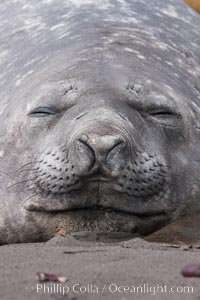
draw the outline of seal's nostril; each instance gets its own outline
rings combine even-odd
[[[118,140],[116,140],[111,149],[110,148],[107,154],[107,155],[111,153],[109,152],[111,152],[120,145],[124,144],[124,141],[120,140],[116,141]]]
[[[94,161],[93,166],[97,161],[99,165],[100,164],[106,160],[111,153],[111,151],[114,156],[115,152],[119,151],[120,147],[121,144],[125,145],[125,142],[120,136],[116,135],[103,135],[91,133],[90,134],[84,135],[79,138],[78,141],[82,145],[80,150],[86,152],[88,151],[93,154]]]
[[[85,136],[84,135],[82,139],[81,137],[78,141],[81,143],[92,152],[92,153],[95,158],[95,153],[92,147],[87,141],[87,137]]]
[[[87,136],[83,136],[76,141],[78,142],[80,147],[79,148],[79,152],[81,152],[87,155],[88,161],[89,159],[88,171],[90,171],[90,170],[95,164],[96,160],[96,156],[94,151],[90,144],[86,141],[88,140]],[[83,154],[82,157],[83,159]]]

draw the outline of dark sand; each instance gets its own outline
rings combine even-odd
[[[12,300],[35,299],[108,299],[172,299],[181,300],[200,299],[200,278],[184,278],[180,273],[181,269],[186,265],[190,263],[200,263],[200,249],[188,249],[187,247],[177,248],[148,243],[140,239],[126,241],[114,244],[110,243],[80,241],[72,237],[63,237],[59,236],[46,243],[26,244],[8,245],[0,247],[0,299]],[[37,271],[44,272],[58,273],[66,277],[68,281],[64,285],[68,286],[71,291],[63,297],[61,293],[44,293],[43,288],[37,293],[37,282],[36,275]],[[109,292],[109,286],[115,288],[114,284],[128,287],[137,286],[146,287],[146,292],[135,294],[131,292],[113,293]],[[179,293],[161,293],[151,296],[159,285],[160,292],[162,287],[168,290],[172,287],[180,289]],[[90,283],[90,290],[85,293],[77,293],[73,292],[73,287],[76,283],[87,287]],[[193,286],[193,293],[181,292],[180,286]],[[51,288],[60,288],[59,284],[56,285],[50,284]],[[152,292],[147,294],[147,289],[151,287]],[[95,285],[99,290],[95,294]],[[104,292],[101,291],[106,284]]]

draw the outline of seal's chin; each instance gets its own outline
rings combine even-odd
[[[165,222],[164,214],[148,216],[138,216],[134,214],[115,210],[111,208],[93,207],[88,208],[83,208],[64,211],[50,212],[39,211],[29,212],[31,216],[35,215],[35,219],[40,220],[39,228],[43,228],[42,232],[46,231],[50,232],[49,238],[55,235],[56,232],[63,231],[65,235],[73,234],[79,232],[87,232],[86,237],[90,235],[89,240],[91,237],[91,232],[94,239],[96,238],[102,240],[117,239],[124,239],[138,237],[142,237],[147,235],[162,227]]]
[[[70,225],[70,229],[68,225],[67,232],[70,233],[83,231],[102,232],[106,233],[115,232],[121,232],[134,233],[137,237],[137,228],[138,218],[131,214],[120,211],[115,210],[111,208],[95,207],[89,208],[83,208],[66,211],[66,217],[71,219]]]

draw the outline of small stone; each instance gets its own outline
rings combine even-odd
[[[37,272],[37,278],[40,283],[47,282],[56,282],[63,283],[67,281],[67,278],[56,274],[50,273]]]
[[[190,265],[186,265],[181,271],[181,274],[185,277],[200,277],[200,264],[188,264]]]

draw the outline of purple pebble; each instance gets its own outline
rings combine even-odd
[[[190,265],[186,265],[181,271],[181,274],[185,277],[200,277],[200,264],[188,264]]]

